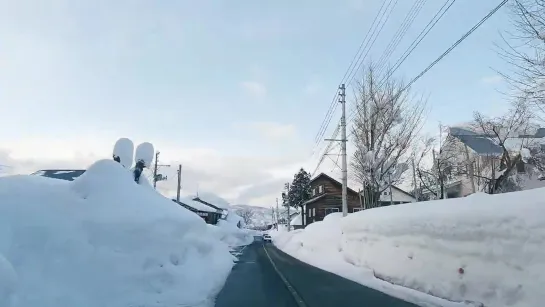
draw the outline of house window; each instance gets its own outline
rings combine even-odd
[[[316,208],[313,208],[312,211],[312,216],[315,216],[316,212]]]
[[[318,188],[318,193],[321,194],[324,192],[324,186],[322,185],[321,184]]]
[[[325,208],[325,215],[327,215],[331,213],[338,212],[339,212],[339,209],[337,208]]]
[[[312,196],[315,196],[316,194],[316,189],[312,189]]]
[[[364,209],[362,208],[353,208],[353,212],[356,213],[354,212],[358,212]]]

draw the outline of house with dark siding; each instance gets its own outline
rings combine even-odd
[[[311,192],[311,198],[303,203],[303,227],[313,222],[322,221],[326,215],[336,212],[342,212],[342,183],[323,173],[322,173],[310,180]],[[348,212],[350,213],[362,210],[359,193],[347,187],[347,198]]]

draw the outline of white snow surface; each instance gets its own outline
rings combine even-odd
[[[293,217],[294,218],[290,221],[290,225],[293,226],[298,226],[303,225],[302,222],[302,217],[301,213],[300,213]]]
[[[397,297],[425,306],[452,306],[468,304],[478,306],[542,306],[545,283],[545,219],[545,188],[494,195],[479,193],[463,198],[432,201],[369,209],[343,217],[328,215],[324,221],[311,224],[304,229],[290,232],[271,232],[274,244],[289,254],[313,265]]]
[[[131,168],[133,162],[134,150],[134,146],[133,141],[127,138],[120,138],[115,144],[114,146],[113,155],[118,156],[120,159],[120,163],[126,168]]]
[[[134,156],[134,161],[135,163],[141,160],[144,161],[145,167],[149,168],[153,160],[155,153],[155,152],[154,148],[152,144],[148,142],[144,142],[144,143],[139,144],[136,148]]]
[[[67,306],[90,307],[102,306],[113,307],[139,306],[144,307],[191,306],[212,306],[214,297],[222,287],[233,265],[233,259],[228,242],[235,241],[221,228],[213,230],[198,216],[150,189],[137,185],[128,170],[115,161],[109,159],[97,161],[82,176],[71,182],[36,176],[9,176],[0,178],[0,307],[50,307]]]

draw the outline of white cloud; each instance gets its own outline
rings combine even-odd
[[[296,129],[295,125],[291,124],[285,124],[274,122],[257,122],[249,124],[250,128],[254,129],[260,133],[264,137],[270,140],[282,140],[293,139],[296,134]]]
[[[503,81],[503,77],[500,75],[495,75],[491,76],[483,77],[481,80],[482,83],[487,84],[497,84]]]
[[[269,206],[275,199],[281,191],[282,187],[280,183],[290,181],[298,167],[305,158],[304,154],[292,153],[281,155],[239,155],[227,154],[218,149],[208,148],[185,148],[168,144],[156,144],[156,148],[161,149],[160,163],[172,165],[169,167],[161,167],[160,172],[168,177],[167,182],[159,182],[158,187],[165,196],[174,196],[176,192],[176,170],[178,164],[182,164],[182,194],[194,194],[197,190],[212,192],[226,198],[233,203],[241,203],[254,205]],[[83,136],[81,140],[67,139],[60,141],[44,139],[24,139],[12,142],[0,149],[0,165],[10,166],[0,168],[0,174],[28,174],[40,169],[55,168],[86,168],[98,159],[109,159],[116,138],[95,138]]]
[[[209,147],[197,147],[188,143],[200,143],[202,138],[182,138],[176,130],[206,129],[199,127],[156,128],[149,104],[172,100],[190,103],[191,99],[181,99],[177,81],[174,90],[155,77],[169,75],[173,60],[183,59],[179,52],[187,49],[184,44],[190,39],[208,41],[189,27],[196,18],[191,12],[200,10],[193,5],[180,4],[170,7],[152,5],[145,1],[129,2],[88,1],[78,2],[62,0],[47,4],[36,0],[20,1],[0,1],[0,36],[5,45],[10,47],[0,54],[0,80],[4,90],[0,92],[0,106],[5,111],[0,127],[0,164],[9,165],[4,171],[11,173],[28,173],[45,168],[85,168],[98,159],[111,157],[113,144],[120,137],[131,137],[135,142],[152,141],[161,152],[161,163],[182,164],[184,189],[193,192],[198,187],[236,200],[242,192],[280,177],[275,170],[288,168],[306,157],[292,152],[275,156],[229,153],[235,147],[216,148],[232,140],[207,139]],[[267,86],[254,80],[268,80],[264,72],[256,71],[246,76],[247,80],[239,85],[249,95],[261,99],[267,96]],[[292,125],[269,124],[254,125],[254,130],[269,138],[279,140],[293,135],[294,129]],[[159,185],[163,190],[174,191],[175,179]],[[271,195],[254,196],[243,198],[251,204],[257,199],[273,199]],[[175,168],[165,169],[171,179],[175,178]],[[163,113],[177,113],[163,107],[156,107]],[[223,126],[211,124],[204,128],[211,130]],[[262,144],[252,143],[247,146],[256,148]],[[165,119],[159,118],[159,122],[167,124]],[[115,131],[99,131],[102,129],[115,129]]]
[[[240,85],[246,93],[258,99],[263,98],[267,95],[267,90],[266,86],[261,83],[254,81],[244,81],[240,83]]]

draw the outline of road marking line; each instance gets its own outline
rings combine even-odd
[[[294,298],[299,307],[307,307],[303,300],[281,272],[280,271],[275,264],[264,245],[263,244],[263,248],[274,269],[286,286]]]

